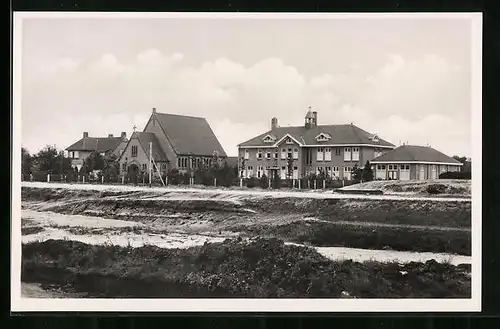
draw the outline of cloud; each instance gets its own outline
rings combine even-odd
[[[129,59],[123,59],[111,54],[104,54],[94,61],[84,63],[74,59],[61,59],[33,74],[23,87],[23,142],[35,150],[49,142],[67,146],[80,137],[83,130],[103,135],[125,131],[130,134],[133,124],[142,128],[150,114],[151,108],[156,107],[158,111],[206,117],[229,154],[236,154],[236,145],[268,129],[271,117],[276,116],[283,126],[301,124],[308,105],[319,111],[319,124],[354,123],[366,130],[377,133],[395,143],[403,139],[419,145],[427,143],[442,146],[444,152],[470,152],[469,105],[470,92],[467,68],[458,67],[444,58],[431,54],[416,58],[405,58],[396,54],[388,55],[386,63],[370,73],[357,63],[347,63],[343,72],[329,72],[316,76],[307,76],[279,58],[266,58],[251,65],[243,65],[226,58],[219,58],[194,66],[185,61],[185,55],[181,53],[164,54],[157,49],[148,49]],[[41,118],[50,117],[42,127],[33,118]],[[455,127],[451,129],[441,129],[446,126]],[[47,134],[41,131],[54,131]]]

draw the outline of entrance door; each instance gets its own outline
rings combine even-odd
[[[425,178],[425,169],[424,165],[419,165],[419,174],[418,179],[420,180],[424,180]]]
[[[135,164],[131,164],[128,168],[127,174],[128,178],[128,181],[134,183],[132,184],[137,185],[139,176],[139,171],[140,173],[139,167]]]
[[[401,165],[400,168],[400,180],[410,180],[410,165],[408,164],[406,165]]]

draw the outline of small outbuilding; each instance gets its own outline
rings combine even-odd
[[[456,172],[461,170],[462,163],[455,159],[437,150],[427,146],[402,145],[372,160],[371,163],[374,167],[374,178],[380,180],[417,180],[438,179],[439,175],[445,172]]]

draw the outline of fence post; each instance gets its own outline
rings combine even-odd
[[[310,189],[310,179],[307,180],[308,184],[308,189]]]
[[[30,181],[33,182],[33,175],[34,174],[30,173]]]
[[[301,179],[299,179],[298,182],[298,188],[300,191],[301,187]]]
[[[82,178],[82,182],[85,183],[85,175],[83,175]]]
[[[317,181],[315,178],[314,183],[314,189],[317,189]]]
[[[165,184],[167,187],[168,183],[168,176],[166,176],[165,179]]]
[[[343,178],[342,180],[342,186],[344,187],[345,186],[345,182]]]
[[[324,178],[323,183],[323,189],[327,188],[326,187],[326,181]]]
[[[244,187],[243,186],[243,180],[244,179],[240,178],[240,188]]]
[[[121,178],[122,184],[124,184],[124,181],[125,177],[126,176],[122,175],[122,180]]]
[[[47,182],[50,182],[50,174],[47,174]]]
[[[103,185],[104,183],[104,176],[101,176],[101,181]]]
[[[216,188],[217,184],[217,180],[218,179],[214,178],[214,185]]]
[[[271,184],[271,180],[269,177],[268,182],[268,188],[271,189],[272,189]]]

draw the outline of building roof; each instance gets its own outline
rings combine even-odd
[[[314,127],[308,128],[304,126],[278,127],[268,131],[243,143],[239,144],[240,147],[247,147],[256,146],[269,147],[272,145],[263,142],[263,138],[269,135],[276,136],[276,142],[288,134],[303,145],[331,145],[354,144],[356,145],[363,144],[377,145],[383,147],[393,147],[396,146],[382,139],[372,139],[374,134],[369,133],[354,125],[350,124],[344,124],[340,125],[319,125]],[[327,134],[332,138],[325,142],[317,142],[316,137],[322,133]]]
[[[67,148],[65,149],[68,151],[96,151],[101,152],[114,151],[119,145],[122,141],[122,137],[84,137]]]
[[[152,154],[153,158],[157,161],[167,161],[167,158],[164,153],[155,134],[146,132],[134,132],[130,139],[137,138],[140,144],[149,158],[149,143],[152,142]]]
[[[158,121],[166,134],[169,141],[177,154],[182,155],[187,155],[212,156],[214,152],[218,152],[219,156],[226,157],[226,153],[205,118],[162,113],[155,113]]]
[[[405,161],[408,162],[424,162],[439,163],[454,164],[461,165],[461,162],[442,153],[430,147],[424,146],[406,145],[402,145],[376,158],[371,161],[372,163],[383,162],[394,162],[396,161],[401,162]]]

